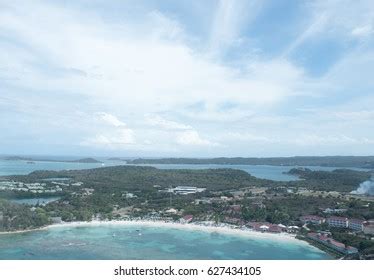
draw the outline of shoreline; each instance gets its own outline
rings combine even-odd
[[[101,221],[79,222],[74,222],[55,224],[47,226],[46,229],[50,228],[67,227],[77,227],[102,226],[100,225],[109,226],[139,226],[161,228],[170,228],[186,230],[196,230],[203,231],[211,233],[218,233],[234,235],[246,237],[262,237],[263,239],[267,239],[271,238],[285,241],[287,240],[292,241],[297,240],[294,235],[286,233],[270,233],[254,231],[250,229],[242,230],[244,229],[230,227],[230,225],[226,224],[223,226],[215,226],[207,224],[197,223],[186,223],[166,222],[162,221],[142,220],[130,220],[126,221],[120,220],[115,220],[111,221]]]
[[[306,246],[316,251],[320,251],[325,253],[334,259],[338,258],[326,250],[321,249],[320,247],[316,246],[304,239],[299,239],[296,234],[282,233],[277,233],[261,232],[250,229],[234,228],[228,224],[222,224],[218,226],[214,226],[213,224],[205,223],[187,223],[185,224],[172,222],[145,220],[113,220],[111,221],[91,221],[87,222],[83,221],[69,222],[65,222],[58,224],[53,224],[38,228],[6,232],[0,232],[0,235],[19,234],[37,231],[41,231],[56,228],[80,227],[117,226],[128,226],[135,227],[133,226],[156,228],[165,228],[192,231],[201,231],[209,233],[214,233],[252,239],[257,240],[268,241],[270,240],[279,243],[289,243],[297,245]]]
[[[294,242],[306,244],[310,244],[307,242],[296,238],[296,235],[287,233],[272,233],[255,231],[251,229],[234,228],[228,224],[222,224],[218,226],[214,226],[213,224],[205,223],[207,224],[199,223],[182,223],[146,220],[113,220],[111,221],[91,221],[87,222],[83,221],[67,222],[56,224],[47,225],[39,228],[21,230],[4,232],[0,232],[0,235],[15,234],[46,230],[53,228],[74,227],[119,226],[139,226],[159,228],[169,228],[195,231],[197,230],[211,233],[226,234],[250,238],[272,240]]]

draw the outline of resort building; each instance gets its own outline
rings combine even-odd
[[[336,209],[326,208],[323,212],[323,213],[328,214],[343,213],[347,211],[347,209]]]
[[[184,195],[188,194],[192,194],[205,191],[207,189],[205,188],[200,188],[188,186],[178,186],[174,188],[169,190],[169,192],[173,192],[177,194],[181,194]]]
[[[304,223],[305,224],[321,224],[326,221],[325,220],[323,217],[312,215],[308,215],[300,217],[300,221]]]
[[[178,212],[179,211],[173,208],[169,208],[171,209],[168,209],[164,212],[167,214],[177,214]]]
[[[358,252],[358,249],[354,247],[348,246],[335,240],[327,235],[323,234],[317,233],[312,232],[307,234],[307,237],[330,248],[338,252],[345,254],[353,254]]]
[[[369,234],[374,235],[374,220],[372,219],[364,223],[364,226],[363,231],[365,234]]]
[[[349,219],[346,217],[341,217],[334,216],[327,218],[326,221],[331,227],[348,228],[355,231],[363,231],[364,229],[364,225],[365,221],[360,219]]]
[[[348,218],[344,217],[333,216],[328,218],[327,218],[326,222],[327,222],[329,226],[333,227],[348,228]]]
[[[274,233],[280,233],[284,231],[284,230],[285,229],[280,226],[275,224],[271,224],[273,225],[270,225],[268,231]]]
[[[363,231],[364,229],[364,222],[365,222],[364,220],[356,219],[349,219],[348,224],[348,228],[353,230],[356,231]]]

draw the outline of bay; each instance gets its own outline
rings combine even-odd
[[[212,233],[205,231],[159,227],[116,225],[102,225],[98,226],[84,226],[76,227],[72,226],[54,227],[44,230],[22,233],[0,235],[0,259],[15,260],[32,259],[55,260],[103,259],[160,260],[166,259],[179,260],[187,259],[242,260],[261,259],[313,260],[332,259],[328,254],[302,241],[289,239],[283,240],[268,238],[247,237],[231,234]]]
[[[36,161],[35,164],[29,164],[25,161],[0,160],[0,176],[11,175],[25,175],[37,170],[52,170],[56,171],[65,170],[76,170],[96,168],[109,166],[126,165],[126,162],[116,161],[112,161],[101,159],[102,163],[85,163],[63,162]],[[135,166],[150,166],[162,169],[206,169],[229,168],[242,170],[247,172],[253,176],[264,179],[280,181],[288,181],[299,180],[299,178],[289,174],[284,174],[291,169],[301,167],[299,166],[283,166],[261,165],[228,165],[206,164],[143,164]],[[337,167],[311,166],[302,166],[314,170],[331,171],[335,169],[340,169]],[[349,168],[353,170],[364,170],[366,169],[354,168]]]

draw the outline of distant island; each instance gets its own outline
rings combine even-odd
[[[97,160],[93,158],[81,158],[83,159],[74,160],[69,162],[84,163],[102,163],[102,162]]]
[[[108,160],[113,161],[125,161],[125,160],[118,157],[110,157],[112,158],[108,158]]]
[[[166,158],[154,159],[140,158],[132,160],[128,160],[127,163],[132,164],[209,164],[242,165],[262,165],[285,166],[317,166],[334,167],[345,168],[349,167],[362,168],[367,168],[369,169],[374,168],[374,156],[323,156],[319,157],[309,156],[297,156],[295,157],[276,157],[262,158],[248,157],[249,158],[239,157],[230,158],[226,157],[212,158]]]
[[[21,157],[22,156],[6,156],[8,157],[3,157],[4,160],[17,161],[26,161],[27,163],[36,162],[60,162],[80,163],[102,163],[102,162],[93,158],[85,158],[74,160],[53,159],[41,158]]]

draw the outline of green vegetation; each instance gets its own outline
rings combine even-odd
[[[330,172],[305,169],[291,169],[290,173],[302,177],[300,181],[280,182],[256,178],[244,171],[232,169],[178,170],[170,170],[139,166],[117,166],[83,170],[57,171],[35,171],[28,175],[6,176],[0,179],[14,183],[1,185],[12,188],[0,191],[0,197],[12,198],[45,196],[39,192],[50,189],[59,190],[49,195],[58,195],[60,200],[34,207],[14,204],[4,201],[0,202],[1,231],[7,231],[36,228],[51,223],[53,218],[65,221],[89,221],[95,218],[104,220],[134,218],[166,219],[177,220],[186,215],[193,215],[195,220],[207,220],[241,225],[254,221],[278,224],[302,226],[299,218],[303,215],[318,215],[326,218],[325,209],[343,209],[345,218],[374,219],[374,203],[369,203],[358,196],[352,196],[349,192],[357,188],[360,183],[370,178],[370,172],[341,169]],[[351,238],[349,233],[334,231],[336,239],[358,248],[363,251],[371,252],[373,242],[367,242],[366,236]],[[179,186],[187,186],[205,189],[203,191],[185,195],[170,192],[170,189]],[[311,225],[310,229],[316,231],[329,229],[327,225]],[[15,191],[20,187],[31,186],[30,191]],[[329,191],[333,191],[338,194],[333,196]],[[167,212],[172,208],[172,212]]]
[[[302,187],[314,190],[329,191],[350,192],[357,189],[360,183],[370,179],[372,175],[372,172],[358,171],[346,169],[339,169],[331,171],[313,171],[309,169],[305,168],[293,168],[287,173],[298,176],[305,180],[294,182],[290,182],[290,184],[295,186]]]
[[[138,159],[127,161],[128,163],[137,164],[224,164],[247,165],[264,165],[287,166],[323,166],[338,167],[342,168],[347,167],[370,168],[374,168],[374,156],[337,156],[315,157],[306,157],[301,156],[297,157],[283,157],[261,158],[242,158],[244,157],[228,158],[224,157],[218,158],[173,158],[151,159]]]
[[[30,182],[50,178],[63,178],[67,177],[79,181],[85,182],[85,187],[94,187],[98,191],[107,191],[109,187],[112,191],[121,190],[138,191],[151,188],[155,185],[159,185],[164,187],[180,185],[186,185],[198,187],[205,187],[211,190],[238,189],[244,187],[277,185],[277,182],[255,178],[244,171],[231,169],[183,170],[171,170],[159,169],[152,167],[126,166],[116,166],[114,167],[108,167],[83,170],[61,171],[35,171],[26,176],[6,176],[10,179],[19,180]]]
[[[74,160],[66,160],[58,159],[40,158],[23,157],[17,156],[8,156],[3,158],[4,160],[19,161],[25,161],[32,162],[36,161],[49,162],[62,162],[81,163],[101,163],[101,161],[99,161],[93,158],[85,158]]]
[[[38,228],[45,225],[49,224],[49,218],[48,214],[46,210],[42,208],[36,208],[30,209],[30,206],[21,205],[10,203],[4,200],[0,200],[0,231],[11,231]]]

